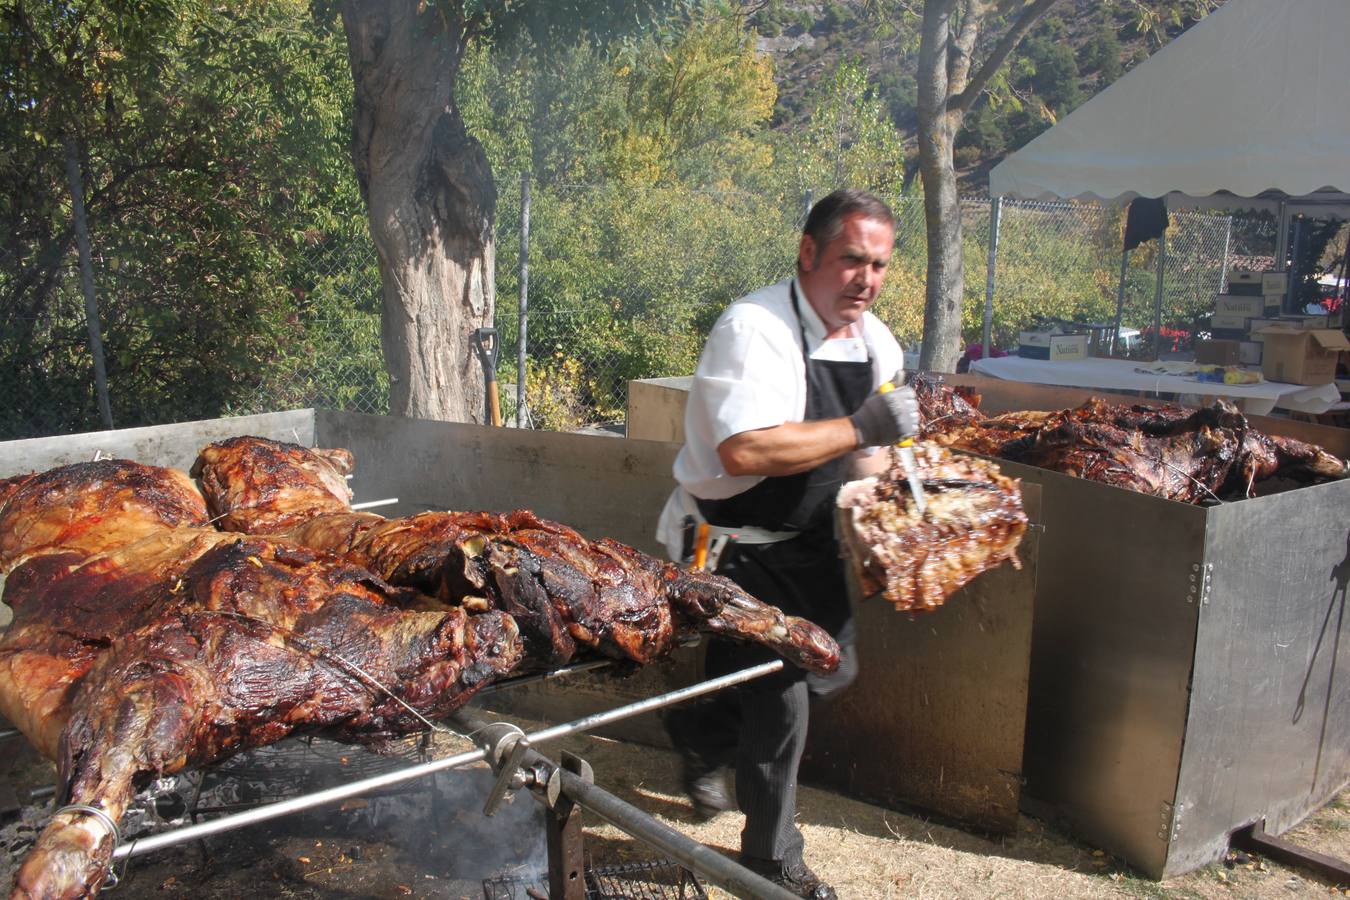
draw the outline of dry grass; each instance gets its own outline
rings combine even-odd
[[[881,900],[888,898],[1031,898],[1070,897],[1261,898],[1303,896],[1341,896],[1350,894],[1303,873],[1257,859],[1235,858],[1162,883],[1136,876],[1122,862],[1076,842],[1035,819],[1023,815],[1016,834],[990,839],[920,817],[877,807],[821,790],[802,788],[799,795],[798,819],[806,840],[807,862],[846,898]],[[732,855],[738,848],[742,818],[729,812],[708,823],[695,823],[678,791],[676,757],[664,751],[590,737],[574,739],[567,747],[585,756],[593,765],[598,783],[699,841]],[[1350,859],[1350,790],[1284,836],[1301,845],[1343,859]],[[591,824],[587,829],[589,847],[597,863],[625,861],[650,855],[649,851],[612,827]],[[711,896],[729,896],[715,888]]]

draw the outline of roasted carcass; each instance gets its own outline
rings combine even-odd
[[[921,514],[910,490],[902,457],[892,450],[889,469],[881,475],[846,484],[840,491],[841,531],[847,553],[856,561],[867,596],[880,591],[898,610],[932,611],[977,575],[1007,560],[1021,568],[1016,551],[1028,523],[1022,506],[1019,482],[1000,474],[994,463],[953,453],[936,445],[922,442],[915,447],[915,458],[927,503]]]
[[[1193,411],[1171,406],[1113,404],[1095,397],[1076,408],[1052,412],[1020,411],[986,418],[950,387],[921,375],[916,386],[924,421],[923,438],[941,445],[1057,471],[1168,499],[1199,503],[1253,496],[1257,482],[1276,477],[1306,481],[1348,476],[1347,464],[1314,445],[1289,438],[1267,435],[1253,428],[1237,409],[1224,401]]]
[[[290,466],[309,472],[328,466],[333,473],[318,482],[331,483],[348,458],[334,455],[248,436],[204,448],[192,471],[201,478],[211,512],[226,526],[253,533],[275,533],[311,547],[338,554],[394,584],[411,587],[470,609],[496,608],[517,618],[529,658],[550,665],[567,662],[583,647],[619,659],[645,663],[670,652],[686,634],[701,631],[764,644],[802,667],[829,672],[837,666],[837,645],[823,630],[754,599],[726,578],[680,568],[610,540],[591,541],[572,529],[522,510],[506,514],[479,512],[433,512],[389,520],[369,513],[332,512],[332,492],[318,485],[305,491],[292,489],[302,480]],[[278,531],[275,524],[287,521],[299,523]]]
[[[462,704],[484,683],[516,666],[522,652],[514,620],[496,611],[473,616],[387,584],[360,567],[280,540],[239,535],[191,525],[171,527],[192,504],[181,473],[104,461],[51,471],[27,481],[0,510],[25,538],[5,546],[10,568],[4,596],[15,617],[0,643],[0,711],[59,765],[60,809],[24,860],[11,895],[17,898],[83,897],[98,892],[115,843],[101,812],[115,822],[140,784],[151,777],[218,760],[241,749],[270,743],[299,728],[345,740],[376,741],[419,729]],[[132,473],[143,490],[125,493]],[[80,528],[82,509],[95,520]]]
[[[147,535],[182,526],[207,527],[206,507],[201,494],[185,473],[121,460],[106,460],[64,466],[43,473],[20,476],[0,481],[0,572],[7,572],[31,556],[59,552],[71,552],[85,556],[133,542]]]

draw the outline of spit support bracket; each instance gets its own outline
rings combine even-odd
[[[561,765],[553,769],[548,776],[544,791],[544,798],[549,809],[565,814],[570,811],[571,800],[565,797],[562,792],[562,774],[564,770],[575,775],[588,784],[594,784],[594,773],[590,764],[583,758],[568,751],[562,751],[560,758]]]
[[[560,756],[560,764],[552,769],[544,791],[547,805],[545,813],[549,880],[549,897],[553,900],[585,900],[586,892],[584,873],[584,841],[581,810],[577,803],[562,793],[563,772],[571,773],[589,785],[594,783],[593,769],[583,758],[564,750]]]
[[[502,802],[513,792],[522,788],[542,785],[548,776],[534,767],[524,768],[521,763],[532,748],[528,738],[519,728],[508,723],[494,723],[491,727],[501,732],[488,738],[487,757],[497,776],[483,808],[484,815],[490,817],[499,809]]]

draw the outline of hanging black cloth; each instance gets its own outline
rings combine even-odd
[[[1131,201],[1128,208],[1124,235],[1123,250],[1127,251],[1137,248],[1141,243],[1159,238],[1170,224],[1164,198],[1148,198],[1138,197]]]
[[[726,528],[755,527],[775,531],[832,531],[834,499],[846,476],[848,459],[846,455],[795,475],[766,477],[746,491],[728,498],[717,500],[696,499],[700,512],[709,523]],[[820,360],[810,358],[795,283],[790,286],[790,295],[801,338],[807,390],[804,421],[822,420],[852,415],[872,391],[873,363]]]

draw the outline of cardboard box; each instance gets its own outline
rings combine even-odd
[[[1277,317],[1252,318],[1249,322],[1249,328],[1250,336],[1247,340],[1259,342],[1264,339],[1259,335],[1263,329],[1280,323],[1280,319]]]
[[[1262,273],[1252,272],[1230,271],[1227,275],[1227,294],[1232,295],[1261,295]]]
[[[1264,296],[1257,295],[1245,296],[1226,294],[1216,295],[1215,304],[1215,315],[1228,315],[1250,317],[1261,317],[1265,315],[1266,307]]]
[[[1055,361],[1082,360],[1088,357],[1089,336],[1085,334],[1065,334],[1058,331],[1028,331],[1020,333],[1018,355],[1027,358]]]
[[[1210,324],[1212,330],[1235,330],[1245,332],[1249,329],[1252,315],[1224,314],[1215,312],[1211,317]]]
[[[1266,295],[1282,296],[1286,293],[1288,285],[1288,272],[1264,272],[1261,277],[1262,293]]]
[[[1194,343],[1195,363],[1229,366],[1238,364],[1240,360],[1240,349],[1242,342],[1234,340],[1199,340]]]
[[[1211,338],[1217,340],[1230,340],[1240,342],[1250,340],[1251,336],[1247,328],[1210,328]]]
[[[1339,354],[1350,349],[1350,343],[1342,332],[1336,329],[1306,329],[1283,323],[1265,327],[1260,331],[1263,341],[1262,371],[1267,380],[1306,385],[1333,383]]]
[[[1258,341],[1243,341],[1239,343],[1239,362],[1244,365],[1250,365],[1254,366],[1262,364],[1263,343]]]

